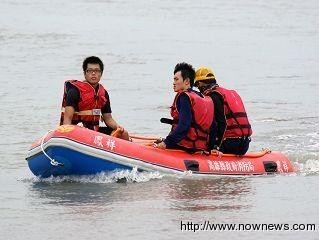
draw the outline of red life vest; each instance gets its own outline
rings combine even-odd
[[[83,125],[83,126],[93,130],[98,131],[99,126],[99,122],[101,114],[101,108],[108,102],[105,96],[106,92],[103,86],[99,84],[97,92],[88,82],[86,82],[75,80],[66,80],[64,87],[64,92],[62,104],[62,110],[61,114],[60,125],[64,124],[63,123],[64,115],[64,109],[66,106],[66,99],[68,88],[68,84],[72,85],[78,89],[80,94],[80,99],[78,105],[78,112],[75,112],[72,119],[72,124],[78,124],[80,121]]]
[[[171,115],[173,119],[173,123],[171,132],[176,128],[179,118],[179,113],[176,106],[177,100],[182,93],[185,93],[189,98],[191,104],[192,114],[192,123],[190,128],[187,133],[186,137],[176,144],[180,146],[193,150],[208,150],[209,136],[210,128],[213,121],[214,115],[214,108],[213,103],[210,97],[200,96],[194,92],[190,91],[181,91],[176,94],[172,107],[171,105]]]
[[[252,131],[243,102],[241,98],[235,90],[229,90],[218,86],[206,90],[204,93],[206,96],[213,92],[216,92],[221,95],[223,99],[224,111],[227,126],[222,139],[229,138],[248,137],[252,135]]]

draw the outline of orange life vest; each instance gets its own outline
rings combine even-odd
[[[252,135],[252,131],[243,102],[241,98],[235,90],[231,90],[227,89],[218,86],[206,90],[204,93],[206,96],[211,94],[212,92],[216,92],[221,95],[223,99],[224,111],[227,126],[222,139],[229,138],[248,137]]]
[[[172,107],[171,105],[171,115],[173,119],[173,123],[171,132],[176,128],[179,118],[179,113],[176,106],[177,100],[182,93],[185,93],[189,98],[191,104],[192,114],[192,123],[190,128],[185,138],[180,141],[177,145],[193,150],[208,150],[209,136],[210,128],[213,121],[214,115],[214,108],[213,103],[210,97],[207,97],[202,95],[200,96],[194,92],[190,91],[181,91],[176,94]]]
[[[68,84],[72,85],[78,89],[80,94],[80,99],[78,105],[78,112],[75,112],[72,119],[72,124],[77,124],[81,122],[83,126],[93,130],[98,131],[99,126],[99,122],[101,114],[101,108],[106,104],[107,100],[105,96],[106,92],[103,86],[99,84],[97,92],[89,83],[81,81],[75,80],[66,80],[64,87],[64,93],[63,97],[60,124],[61,125],[63,124],[64,114],[64,109],[66,106],[66,99],[68,88]]]

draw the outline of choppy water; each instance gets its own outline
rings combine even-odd
[[[319,43],[319,2],[314,0],[270,1],[188,1],[165,1],[49,0],[36,1],[2,0],[0,4],[0,99],[1,103],[0,158],[0,227],[1,239],[94,239],[222,239],[318,239],[319,225],[318,217],[319,143],[318,83]],[[266,147],[286,153],[299,169],[298,173],[286,176],[240,177],[236,178],[222,177],[195,180],[188,176],[180,178],[153,173],[121,172],[76,178],[54,178],[41,181],[31,174],[24,159],[30,143],[57,125],[64,79],[81,78],[81,61],[88,55],[99,55],[106,65],[103,82],[110,93],[114,117],[132,133],[165,136],[169,128],[159,123],[159,118],[168,116],[168,108],[174,96],[171,80],[173,68],[177,62],[186,61],[198,67],[204,64],[213,68],[221,85],[237,89],[243,98],[254,129],[251,151]],[[317,231],[197,231],[181,231],[181,221],[221,223],[317,223]]]

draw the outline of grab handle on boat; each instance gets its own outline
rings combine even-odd
[[[57,161],[52,158],[45,152],[43,147],[44,141],[44,140],[50,132],[51,132],[53,131],[49,131],[42,137],[41,142],[41,150],[46,157],[50,160],[50,164],[53,166],[63,166],[64,164]]]

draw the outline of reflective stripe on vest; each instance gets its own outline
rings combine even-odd
[[[101,109],[94,109],[92,110],[87,110],[75,112],[75,114],[80,115],[80,116],[83,115],[89,115],[100,116],[101,114]],[[61,113],[62,111],[64,114],[65,110],[65,107],[62,107],[61,109]]]

